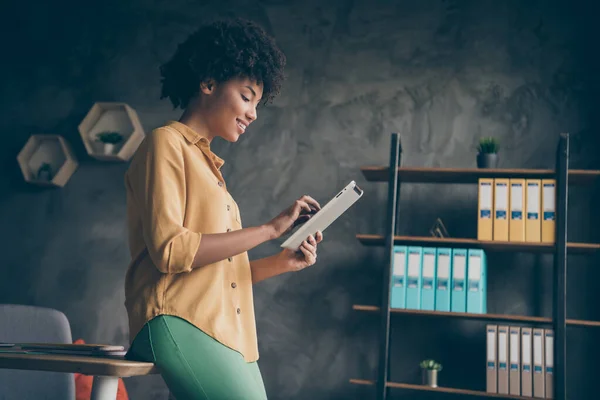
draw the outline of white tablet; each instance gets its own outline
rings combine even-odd
[[[363,194],[363,190],[358,187],[354,180],[352,181],[306,222],[301,225],[280,247],[296,250],[299,248],[303,241],[307,239],[309,235],[314,234],[318,231],[322,232],[357,201]]]

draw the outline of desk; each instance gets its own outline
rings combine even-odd
[[[155,374],[159,374],[158,370],[153,363],[130,361],[116,358],[47,354],[0,353],[0,368],[7,369],[29,370],[76,373],[94,376],[91,396],[91,400],[115,400],[117,392],[119,378]]]

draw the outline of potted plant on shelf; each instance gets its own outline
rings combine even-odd
[[[114,146],[122,141],[124,137],[120,133],[116,132],[102,132],[96,135],[97,141],[104,143],[104,154],[107,155],[114,153]]]
[[[43,162],[37,171],[37,179],[43,181],[51,181],[52,179],[52,172],[51,167],[49,163]]]
[[[480,139],[479,144],[477,148],[478,152],[477,157],[477,164],[478,168],[496,168],[498,161],[498,148],[499,150],[498,140],[492,137],[485,137]]]
[[[422,378],[423,384],[432,387],[437,387],[438,374],[442,369],[442,365],[434,360],[430,359],[425,360],[421,361],[420,365],[422,373]]]

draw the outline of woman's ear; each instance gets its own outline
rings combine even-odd
[[[201,92],[208,95],[209,94],[210,94],[214,91],[215,85],[215,83],[213,79],[201,82],[200,87]]]

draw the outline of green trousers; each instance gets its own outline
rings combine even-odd
[[[155,363],[172,395],[178,400],[266,400],[267,396],[259,368],[257,362],[247,363],[241,354],[225,346],[190,323],[178,317],[161,315],[148,322],[136,336],[127,354],[126,359]]]

